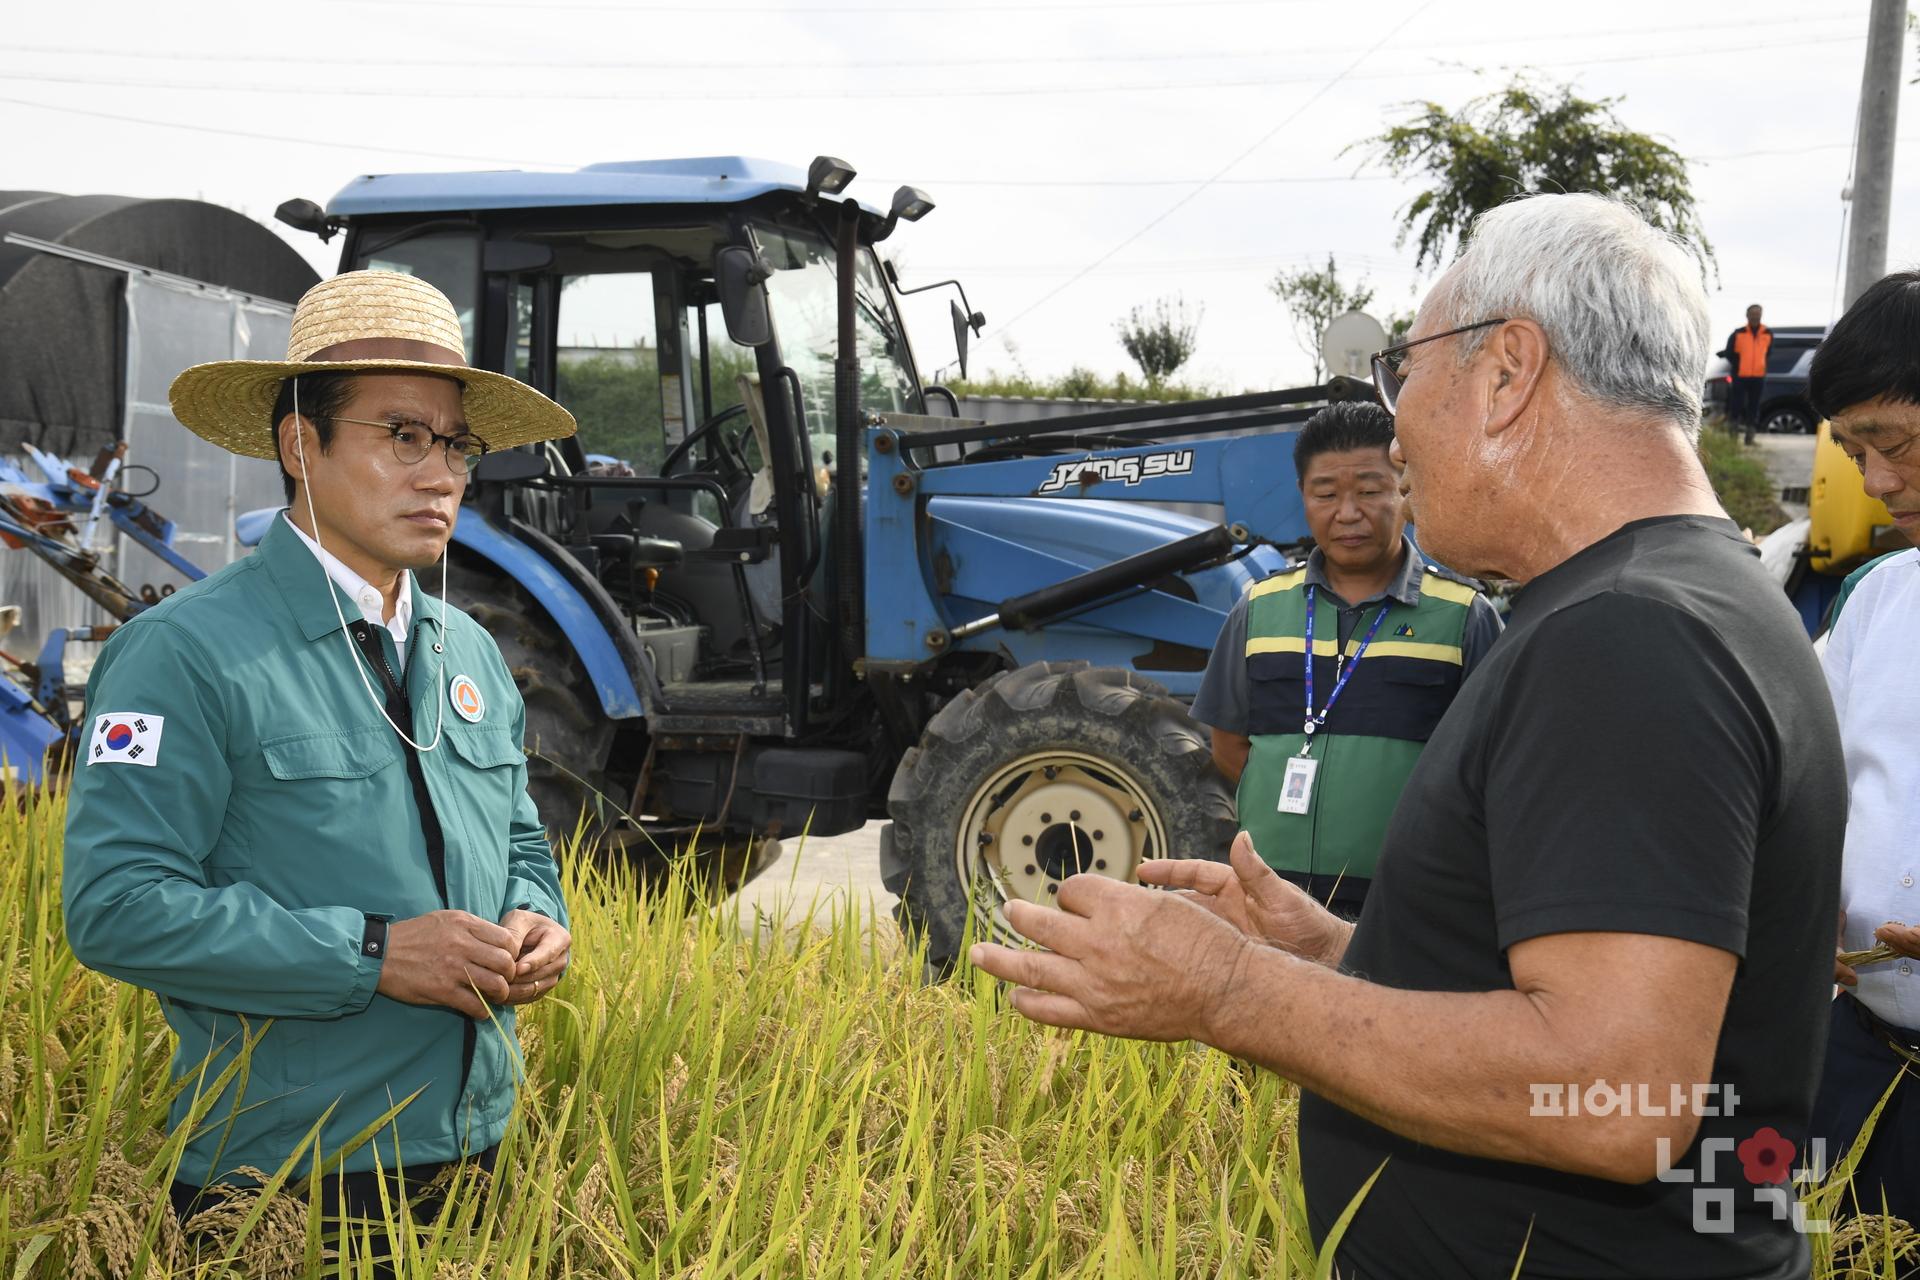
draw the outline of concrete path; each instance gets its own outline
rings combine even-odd
[[[1812,435],[1760,434],[1756,436],[1756,447],[1762,456],[1777,488],[1792,487],[1806,488],[1811,484],[1812,461],[1817,437]],[[1781,503],[1791,519],[1803,518],[1807,513],[1806,504]]]
[[[743,919],[757,910],[767,916],[785,916],[789,924],[797,923],[811,904],[816,922],[824,923],[830,913],[856,902],[867,912],[887,918],[898,899],[881,885],[877,845],[884,822],[871,822],[860,830],[837,837],[786,841],[781,858],[737,893]]]

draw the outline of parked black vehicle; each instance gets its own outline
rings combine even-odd
[[[1772,327],[1773,340],[1768,352],[1767,373],[1763,383],[1758,426],[1763,432],[1813,433],[1819,420],[1807,397],[1808,373],[1814,352],[1827,332],[1825,326]],[[1708,367],[1704,407],[1707,414],[1725,415],[1732,376],[1730,363],[1717,355]]]

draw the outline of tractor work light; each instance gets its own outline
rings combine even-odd
[[[873,237],[875,242],[883,240],[892,234],[899,221],[903,220],[911,222],[919,220],[934,208],[934,203],[925,192],[917,188],[903,185],[895,192],[889,212]]]
[[[903,185],[894,194],[889,214],[890,218],[912,222],[917,221],[933,210],[934,202],[920,189]]]
[[[809,166],[806,196],[812,198],[822,195],[837,195],[849,185],[856,175],[856,171],[844,161],[831,156],[822,155],[815,158]]]

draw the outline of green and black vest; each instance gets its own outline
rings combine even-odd
[[[1337,886],[1351,899],[1371,877],[1389,819],[1419,753],[1453,700],[1463,679],[1462,642],[1476,593],[1473,588],[1429,569],[1422,574],[1417,605],[1382,600],[1389,611],[1315,738],[1312,754],[1319,762],[1306,814],[1283,813],[1278,807],[1286,759],[1301,752],[1306,715],[1304,667],[1307,569],[1303,567],[1257,582],[1249,592],[1246,653],[1251,748],[1238,790],[1238,818],[1265,862],[1324,901]],[[1321,707],[1338,680],[1338,606],[1323,585],[1315,590],[1314,690]],[[1363,613],[1346,650],[1357,649],[1373,618],[1372,607]]]

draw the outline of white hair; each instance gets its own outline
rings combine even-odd
[[[1544,194],[1514,200],[1477,217],[1465,250],[1443,279],[1441,306],[1454,325],[1498,317],[1531,319],[1541,327],[1572,390],[1599,403],[1670,419],[1691,437],[1697,435],[1710,341],[1710,314],[1699,265],[1679,239],[1652,226],[1627,203],[1594,194]],[[1493,329],[1463,335],[1461,359],[1471,358]]]

